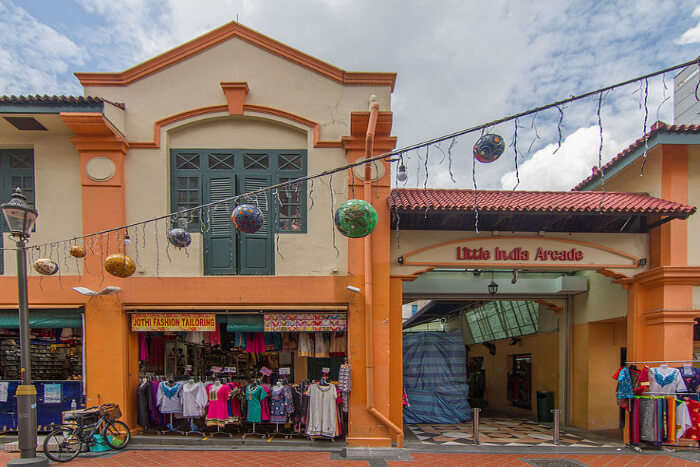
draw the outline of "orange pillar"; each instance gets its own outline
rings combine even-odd
[[[349,430],[346,439],[350,446],[391,446],[396,436],[382,421],[367,408],[368,394],[368,373],[373,374],[370,397],[376,410],[396,425],[401,426],[401,422],[396,420],[394,401],[401,396],[401,380],[392,378],[400,371],[401,359],[394,354],[396,330],[396,314],[392,307],[390,275],[390,214],[386,200],[390,192],[390,169],[388,163],[384,163],[386,172],[383,178],[372,183],[372,203],[378,214],[378,224],[371,235],[372,303],[371,341],[367,346],[365,327],[365,302],[363,296],[351,301],[348,320],[349,358],[353,381],[349,404]],[[352,113],[351,136],[342,138],[350,163],[365,156],[367,131],[370,113]],[[365,292],[364,239],[348,239],[348,265],[349,283]],[[373,154],[379,154],[392,150],[396,139],[388,136],[391,126],[391,112],[379,112]],[[355,198],[362,198],[363,181],[350,175],[348,194],[355,193]],[[367,349],[372,353],[373,369],[368,369]],[[399,328],[401,320],[399,311],[398,322]],[[398,341],[400,347],[400,328]]]
[[[127,315],[123,310],[118,296],[98,296],[90,299],[85,306],[85,325],[84,334],[87,406],[108,402],[119,403],[126,424],[134,425],[136,420],[135,392],[138,381],[138,338],[129,331]],[[127,145],[121,136],[100,113],[71,113],[60,115],[75,135],[71,141],[80,153],[81,163],[82,210],[82,229],[84,234],[90,234],[126,224],[124,159],[127,151]],[[123,234],[119,232],[85,239],[85,247],[90,252],[84,260],[81,284],[96,291],[107,285],[121,286],[123,280],[106,275],[103,269],[103,260],[108,254],[123,251]]]
[[[700,314],[697,310],[693,310],[692,288],[697,279],[698,268],[688,267],[688,228],[686,220],[672,220],[652,230],[649,235],[650,247],[650,269],[634,277],[628,287],[628,361],[649,361],[684,360],[692,358],[694,318]],[[662,163],[661,197],[667,200],[682,203],[688,203],[688,145],[662,145],[654,148],[652,157],[661,157]]]

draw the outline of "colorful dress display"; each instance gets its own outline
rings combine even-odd
[[[687,392],[687,389],[680,372],[678,369],[665,366],[654,368],[652,368],[649,373],[649,392],[656,394],[672,394],[676,393]]]
[[[207,420],[207,425],[223,427],[228,420],[228,401],[231,391],[231,386],[219,383],[215,383],[207,386],[206,389],[208,401]]]
[[[247,413],[247,421],[255,423],[260,423],[262,419],[261,401],[267,397],[267,393],[261,385],[248,385],[246,389]]]
[[[294,411],[291,389],[285,385],[276,385],[272,387],[270,399],[270,403],[271,407],[270,412],[270,422],[282,424],[289,422],[289,417]]]
[[[183,408],[181,396],[182,384],[176,383],[172,386],[165,382],[161,382],[158,387],[157,406],[161,414],[182,413]]]

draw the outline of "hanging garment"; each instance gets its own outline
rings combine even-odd
[[[330,346],[330,356],[345,356],[347,351],[347,337],[345,333],[341,332],[336,332],[331,335]]]
[[[261,385],[253,386],[255,385],[248,385],[246,389],[247,413],[247,419],[249,422],[260,423],[262,418],[261,402],[267,397],[267,393]]]
[[[294,411],[290,417],[290,421],[296,425],[303,423],[305,418],[306,412],[306,406],[303,405],[304,391],[299,387],[291,387],[291,394],[293,402]]]
[[[246,333],[242,332],[235,332],[234,335],[234,347],[241,349],[245,349],[246,347]]]
[[[160,385],[160,382],[156,381],[150,381],[151,389],[151,420],[155,426],[160,426],[165,423],[165,419],[161,413],[158,407],[158,397]]]
[[[221,333],[220,326],[218,323],[215,327],[215,331],[211,331],[207,332],[207,336],[206,339],[208,344],[212,346],[221,344]]]
[[[685,384],[688,392],[693,393],[698,393],[700,386],[700,368],[688,367],[682,367],[678,369]]]
[[[227,385],[219,383],[207,385],[206,390],[208,402],[207,419],[207,425],[223,427],[228,418],[228,401],[231,391],[231,387]]]
[[[314,358],[328,358],[330,355],[330,337],[328,333],[322,332],[315,332],[314,339]]]
[[[649,392],[656,394],[672,394],[676,393],[687,392],[687,389],[678,369],[669,367],[657,367],[650,370],[649,375],[650,383],[649,388]]]
[[[270,400],[269,398],[271,394],[271,389],[270,385],[266,384],[261,384],[267,396],[261,400],[261,422],[270,422]]]
[[[630,399],[634,397],[634,393],[630,373],[627,367],[622,367],[617,373],[617,390],[616,392],[618,400],[623,399]]]
[[[311,436],[329,438],[334,438],[338,435],[337,412],[337,394],[335,385],[331,384],[324,386],[317,384],[313,384],[309,386],[309,408],[306,435]]]
[[[649,386],[649,368],[645,366],[641,370],[632,365],[629,369],[630,374],[635,395],[640,395],[648,390]]]
[[[292,363],[292,352],[290,351],[282,351],[280,352],[279,353],[279,365],[283,367],[286,366],[290,366]]]
[[[293,404],[291,391],[287,385],[276,385],[272,387],[270,397],[270,422],[272,423],[283,424],[288,422],[290,414],[293,413]]]
[[[314,357],[314,343],[311,333],[301,332],[299,336],[298,342],[299,356],[304,357]]]
[[[143,362],[144,361],[148,360],[148,347],[146,338],[146,334],[140,331],[139,336],[139,360]]]
[[[193,344],[203,344],[205,340],[204,332],[200,331],[193,331],[195,332],[190,332],[186,333],[185,341],[188,343]]]
[[[146,381],[138,385],[137,392],[137,422],[141,427],[147,428],[151,426],[151,415],[153,406],[150,382]]]
[[[155,336],[150,336],[149,350],[148,361],[148,365],[157,369],[163,369],[164,364],[165,352],[165,340],[163,336],[153,335]]]
[[[180,383],[175,383],[172,387],[165,382],[161,382],[158,388],[158,395],[157,406],[162,414],[166,414],[175,413],[180,414],[183,410],[181,394],[182,386]]]
[[[282,338],[281,333],[275,332],[268,332],[264,333],[265,345],[265,351],[277,351],[282,350]]]
[[[638,444],[640,440],[640,418],[639,420],[640,407],[639,405],[640,399],[636,398],[633,400],[631,418],[632,419],[631,426],[631,431],[630,438],[633,444]]]
[[[183,384],[182,393],[183,417],[199,417],[203,416],[208,400],[204,385],[200,382],[192,382],[194,381]]]
[[[667,440],[672,443],[676,442],[675,413],[676,415],[675,396],[666,396],[667,410],[667,425],[666,429],[667,433]]]
[[[685,437],[686,433],[693,425],[687,403],[684,402],[676,406],[676,439],[679,439]]]
[[[254,333],[247,333],[246,338],[246,352],[251,353],[265,353],[265,333],[259,332]]]
[[[683,438],[695,440],[700,440],[700,402],[692,400],[688,400],[686,403],[690,420],[692,425],[684,432]]]
[[[656,441],[656,405],[654,399],[644,398],[639,400],[639,440],[650,442]]]
[[[294,333],[283,333],[282,338],[283,342],[282,346],[282,350],[287,351],[293,351],[297,350],[297,335]]]
[[[230,397],[228,401],[228,406],[229,422],[239,424],[242,417],[240,396],[241,392],[241,388],[240,383],[229,383],[231,390]]]
[[[338,389],[341,391],[343,400],[343,412],[348,412],[349,408],[349,393],[351,390],[351,376],[350,365],[347,363],[345,363],[340,366],[339,373],[339,380]]]

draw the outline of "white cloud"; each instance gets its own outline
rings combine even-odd
[[[76,83],[65,80],[65,74],[76,64],[82,63],[82,49],[73,41],[50,26],[40,22],[23,9],[10,2],[0,3],[0,56],[0,94],[45,93],[80,93]]]
[[[700,43],[700,22],[694,27],[689,29],[682,34],[675,42],[682,45],[696,43]],[[693,17],[700,17],[700,6],[695,8],[692,14]]]
[[[598,152],[600,140],[599,127],[594,126],[578,129],[565,139],[557,152],[557,144],[549,144],[537,152],[519,167],[520,184],[518,189],[525,190],[569,190],[586,177],[591,174],[592,167],[598,165]],[[620,145],[604,132],[603,165],[618,151]],[[501,177],[501,184],[503,189],[509,189],[516,185],[516,171],[509,171]]]

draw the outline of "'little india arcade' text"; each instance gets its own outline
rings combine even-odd
[[[514,248],[510,250],[506,250],[496,247],[493,251],[482,247],[478,248],[461,247],[457,247],[457,260],[475,260],[484,261],[488,260],[497,261],[527,261],[532,260],[542,262],[554,262],[561,261],[563,262],[582,261],[584,257],[583,251],[573,248],[566,250],[554,250],[538,247],[533,256],[529,250],[519,247]]]

